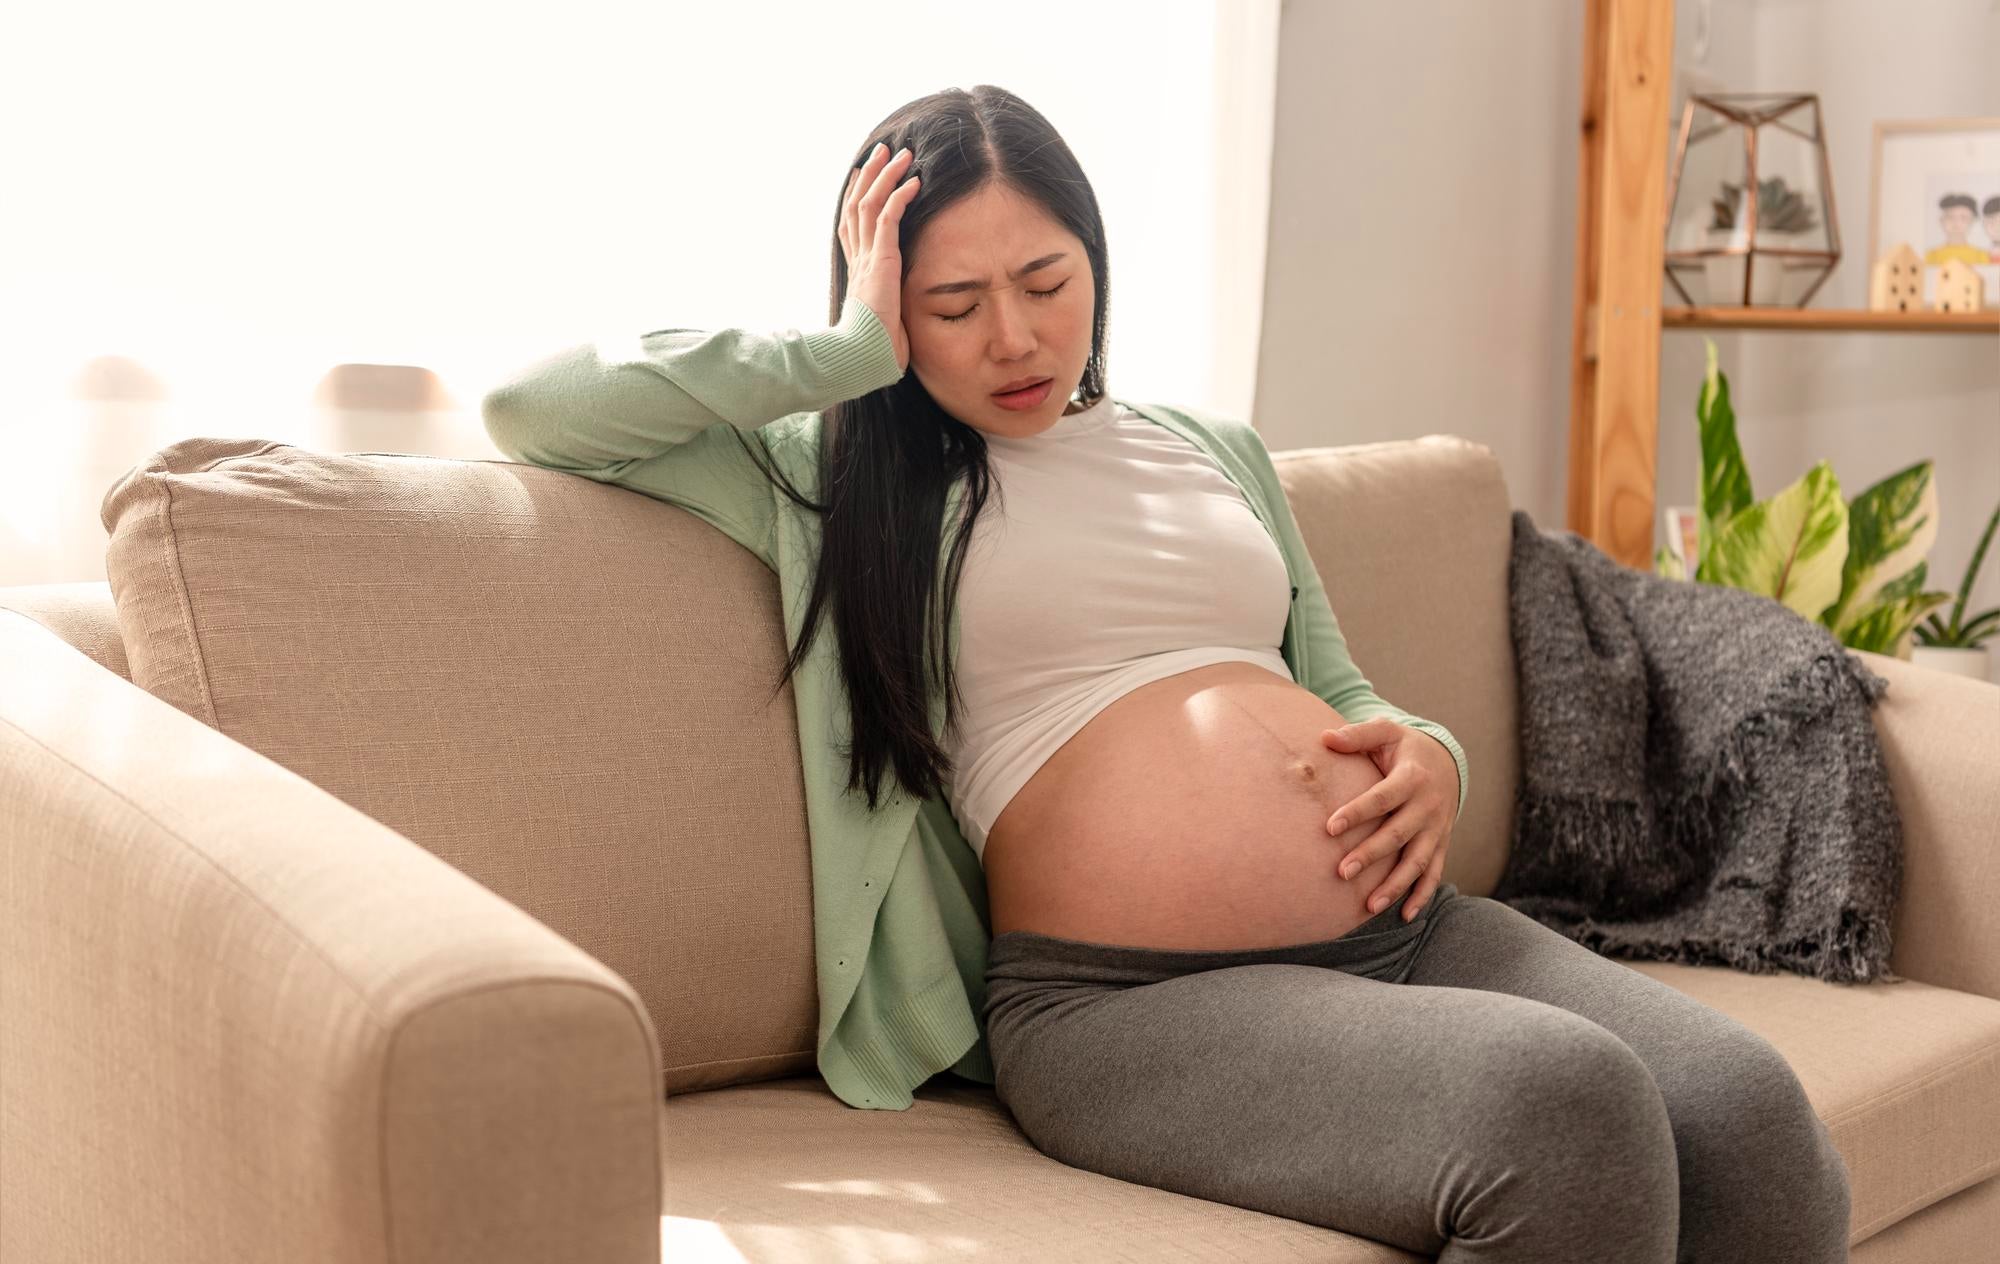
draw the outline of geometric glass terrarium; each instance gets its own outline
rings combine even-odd
[[[1814,94],[1694,94],[1685,106],[1670,176],[1665,264],[1668,280],[1689,306],[1804,306],[1839,261],[1840,248],[1818,96]]]

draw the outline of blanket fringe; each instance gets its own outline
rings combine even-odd
[[[1893,938],[1890,926],[1847,903],[1824,935],[1780,941],[1750,941],[1684,933],[1673,939],[1642,929],[1704,900],[1730,841],[1730,826],[1753,793],[1757,748],[1791,743],[1805,726],[1822,720],[1839,705],[1841,692],[1852,687],[1870,707],[1890,685],[1844,648],[1817,655],[1781,682],[1762,706],[1736,724],[1687,789],[1662,805],[1649,831],[1638,802],[1528,791],[1526,781],[1516,803],[1516,840],[1533,839],[1534,865],[1508,865],[1493,896],[1605,955],[1696,964],[1721,964],[1751,973],[1800,972],[1828,982],[1902,982],[1888,967]],[[1556,877],[1567,888],[1559,898],[1520,889],[1547,886]],[[1581,911],[1585,908],[1616,909],[1631,920],[1598,919]],[[1782,912],[1783,890],[1768,891],[1773,917]],[[1678,907],[1662,902],[1678,894]]]

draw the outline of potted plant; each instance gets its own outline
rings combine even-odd
[[[1947,621],[1934,612],[1914,630],[1913,662],[1981,680],[1991,680],[1989,652],[1982,643],[2000,632],[2000,607],[1992,608],[1965,619],[1964,611],[1975,579],[2000,520],[2000,506],[1996,506],[1974,551]]]
[[[1936,503],[1931,461],[1921,461],[1878,482],[1846,502],[1829,463],[1822,461],[1767,501],[1756,502],[1737,438],[1726,378],[1719,370],[1715,345],[1708,340],[1705,383],[1696,405],[1702,455],[1694,581],[1729,585],[1772,597],[1796,612],[1829,628],[1842,645],[1908,659],[1911,629],[1928,612],[1951,597],[1949,593],[1923,591],[1927,553],[1936,535]],[[1661,547],[1654,556],[1655,571],[1672,578],[1690,578],[1672,551]]]
[[[1713,213],[1708,236],[1711,248],[1748,247],[1753,219],[1759,245],[1786,247],[1818,224],[1812,204],[1779,176],[1757,182],[1754,215],[1742,209],[1744,185],[1723,181],[1722,194],[1712,200]],[[1744,301],[1744,269],[1751,268],[1751,289],[1748,301],[1751,305],[1776,305],[1782,300],[1785,257],[1756,253],[1707,257],[1705,267],[1710,303],[1741,305]],[[1786,239],[1773,244],[1772,236]]]

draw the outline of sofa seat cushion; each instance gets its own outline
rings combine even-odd
[[[922,1086],[909,1112],[856,1111],[841,1104],[815,1075],[668,1097],[664,1108],[666,1257],[765,1261],[923,1258],[926,1251],[1004,1258],[1118,1260],[1241,1258],[1345,1261],[1409,1259],[1408,1254],[1365,1238],[1111,1178],[1055,1161],[1034,1148],[990,1089],[946,1073]],[[1856,1242],[2000,1171],[2000,1001],[1913,982],[1844,986],[1787,974],[1753,975],[1734,969],[1620,960],[1733,1016],[1771,1042],[1790,1062],[1850,1167]]]
[[[1379,1242],[1257,1211],[1180,1195],[1066,1165],[1035,1150],[991,1089],[945,1071],[915,1090],[916,1104],[906,1111],[862,1111],[842,1105],[815,1074],[668,1097],[663,1114],[663,1259],[811,1263],[952,1258],[1091,1262],[1228,1259],[1384,1264],[1421,1258]]]
[[[2000,1001],[1910,980],[1862,985],[1833,984],[1793,974],[1755,975],[1731,968],[1620,960],[1622,964],[1652,976],[1731,1016],[1769,1041],[1788,1060],[1850,1169],[1853,1242],[1858,1242],[1929,1205],[2000,1171]]]

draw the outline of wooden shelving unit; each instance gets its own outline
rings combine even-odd
[[[1660,339],[1665,329],[1750,330],[2000,336],[2000,313],[1903,313],[1826,309],[1662,306],[1674,0],[1586,0],[1577,241],[1573,319],[1567,527],[1628,566],[1651,569],[1655,522]]]

